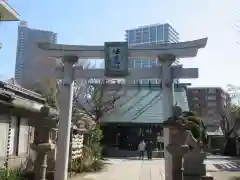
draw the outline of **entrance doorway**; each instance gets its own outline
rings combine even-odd
[[[139,124],[135,123],[123,124],[108,123],[110,124],[104,124],[102,127],[104,136],[103,141],[102,141],[105,147],[114,147],[121,150],[131,150],[136,151],[141,140],[147,141],[151,140],[154,144],[157,149],[157,134],[162,134],[162,128],[160,124]]]

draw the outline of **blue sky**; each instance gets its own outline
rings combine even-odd
[[[185,67],[198,67],[200,74],[199,79],[189,81],[196,86],[202,85],[213,86],[220,86],[224,87],[228,84],[233,84],[240,85],[240,80],[238,80],[238,73],[240,70],[240,44],[236,43],[240,40],[240,33],[237,32],[235,25],[240,18],[240,0],[179,0],[124,0],[120,1],[110,0],[74,0],[70,1],[58,0],[43,0],[39,1],[35,0],[9,0],[9,4],[21,15],[21,19],[28,21],[28,26],[31,28],[50,30],[58,33],[58,42],[69,44],[102,44],[106,41],[122,41],[124,38],[124,30],[143,25],[168,22],[179,32],[181,41],[191,40],[208,36],[209,40],[206,48],[200,50],[196,58],[181,60]],[[0,25],[0,40],[3,44],[3,48],[0,51],[0,60],[1,68],[0,77],[5,79],[13,76],[14,72],[17,37],[17,22],[7,22]]]

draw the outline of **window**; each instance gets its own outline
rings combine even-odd
[[[164,40],[163,33],[163,25],[159,25],[158,27],[157,25],[157,41],[163,41]]]
[[[209,107],[215,107],[216,106],[216,102],[208,102],[207,105]]]
[[[149,28],[144,28],[143,31],[143,43],[148,43],[149,41]]]
[[[156,42],[157,37],[156,36],[156,27],[151,27],[150,30],[150,42]]]
[[[135,60],[134,63],[134,68],[141,68],[142,67],[142,63],[141,60]]]
[[[206,96],[206,100],[216,100],[216,96]]]
[[[208,91],[206,92],[211,93],[216,93],[216,89],[214,88],[210,88],[206,90]]]
[[[150,64],[149,60],[142,60],[142,68],[149,68]]]
[[[141,84],[148,84],[149,82],[149,80],[147,79],[142,79],[138,82]]]
[[[200,91],[198,90],[192,90],[192,93],[198,93]]]
[[[210,116],[214,117],[216,114],[215,110],[210,109],[208,110],[207,111],[207,115]]]
[[[197,96],[193,97],[193,100],[197,100],[201,99]]]
[[[200,108],[200,104],[196,103],[195,103],[193,104],[192,105],[193,109],[199,109]]]
[[[150,60],[150,67],[158,66],[157,65],[157,60]]]

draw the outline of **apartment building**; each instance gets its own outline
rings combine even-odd
[[[204,121],[208,123],[219,124],[221,119],[221,114],[223,114],[226,107],[231,101],[229,94],[219,87],[191,87],[187,89],[187,93],[189,105],[190,110],[196,113],[196,115],[201,117]]]

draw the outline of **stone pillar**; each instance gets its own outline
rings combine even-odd
[[[160,62],[162,69],[162,100],[164,105],[163,108],[164,116],[166,119],[172,116],[173,113],[172,110],[174,104],[173,83],[172,73],[171,66],[175,59],[175,57],[170,55],[166,55],[166,56],[157,57]],[[172,180],[171,173],[172,162],[172,158],[168,151],[167,152],[166,147],[169,143],[169,138],[170,134],[169,128],[163,128],[164,146],[165,167],[165,174],[166,180]]]
[[[71,122],[72,110],[73,88],[74,82],[73,83],[74,77],[74,64],[78,61],[78,57],[74,56],[67,56],[63,58],[64,67],[63,72],[63,81],[60,92],[61,93],[60,106],[60,116],[58,132],[57,147],[56,160],[56,164],[54,178],[56,180],[67,180],[67,175],[69,155],[70,135]]]
[[[164,106],[164,116],[166,119],[170,117],[172,117],[173,111],[172,113],[172,109],[174,105],[174,91],[173,87],[174,87],[173,83],[172,68],[172,64],[175,60],[175,56],[170,55],[166,55],[164,56],[158,57],[159,62],[160,61],[162,69],[162,99]]]

